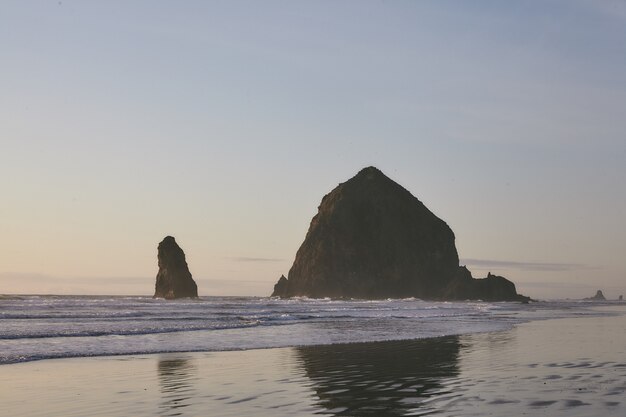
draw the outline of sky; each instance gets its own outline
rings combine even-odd
[[[269,295],[279,275],[287,273],[323,195],[371,164],[409,190],[454,230],[460,259],[479,278],[490,272],[512,279],[520,292],[535,298],[581,298],[602,290],[609,299],[626,293],[626,3],[622,0],[548,0],[539,2],[455,1],[0,1],[0,294],[153,294],[157,268],[156,246],[167,234],[177,237],[202,295]]]

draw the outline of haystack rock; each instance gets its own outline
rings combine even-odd
[[[155,291],[154,298],[159,298],[172,299],[188,297],[198,297],[197,286],[188,268],[184,253],[172,236],[167,236],[158,244],[158,262],[159,270],[156,279]]]
[[[502,277],[491,275],[484,279],[476,280],[464,266],[460,268],[454,233],[446,223],[435,215],[408,191],[373,166],[362,170],[354,177],[339,185],[322,199],[317,215],[312,220],[304,241],[298,251],[287,278],[282,277],[274,287],[273,296],[288,297],[295,296],[374,299],[415,297],[426,299],[472,299],[525,301],[529,298],[518,295],[514,284]]]

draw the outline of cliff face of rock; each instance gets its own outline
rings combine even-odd
[[[174,237],[167,236],[158,244],[158,262],[159,270],[157,274],[156,281],[154,298],[159,298],[172,299],[188,297],[198,297],[197,286],[188,268],[184,252],[175,241]]]
[[[502,277],[489,277],[484,280],[469,280],[460,269],[454,234],[445,222],[436,216],[408,191],[372,166],[362,170],[354,177],[338,186],[323,198],[317,214],[312,220],[305,239],[298,251],[287,278],[282,277],[275,286],[273,295],[283,297],[295,296],[373,299],[415,297],[429,299],[458,299],[479,298],[486,294],[495,299],[509,298],[511,289],[516,294],[514,285]]]

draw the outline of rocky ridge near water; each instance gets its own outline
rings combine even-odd
[[[408,191],[374,167],[367,167],[349,180],[339,185],[322,199],[318,212],[313,218],[304,241],[298,251],[287,278],[282,276],[275,286],[272,296],[287,297],[295,296],[372,299],[415,297],[425,299],[459,300],[472,299],[518,301],[529,301],[528,297],[517,294],[514,284],[505,278],[489,274],[485,279],[474,279],[467,268],[459,266],[454,233],[445,222],[436,216]]]
[[[601,290],[597,290],[596,294],[592,297],[585,298],[585,300],[601,301],[605,301],[606,299],[602,291]]]
[[[159,298],[172,299],[190,297],[198,297],[197,286],[188,268],[184,252],[176,242],[174,237],[168,235],[158,244],[158,263],[159,269],[156,279],[154,298]]]

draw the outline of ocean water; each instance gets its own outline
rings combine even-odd
[[[544,319],[607,315],[611,313],[590,308],[602,304],[570,301],[537,302],[529,304],[473,302],[430,302],[414,299],[371,301],[344,301],[302,298],[286,300],[250,297],[208,297],[171,301],[140,297],[80,296],[5,296],[0,299],[0,365],[44,359],[177,352],[205,352],[379,341],[409,340],[506,330],[519,323]]]

